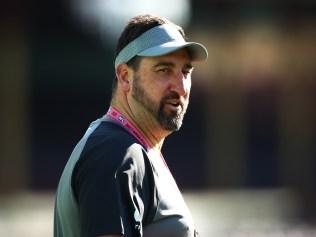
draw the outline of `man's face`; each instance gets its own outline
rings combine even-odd
[[[175,131],[179,130],[182,124],[183,118],[188,106],[191,86],[191,74],[193,69],[189,55],[185,49],[180,50],[164,56],[156,57],[147,57],[142,59],[140,63],[139,68],[135,74],[133,82],[132,93],[132,97],[141,105],[156,119],[163,129],[170,131]]]

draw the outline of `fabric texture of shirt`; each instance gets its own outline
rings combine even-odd
[[[54,218],[54,237],[92,237],[117,234],[126,237],[195,237],[196,233],[191,215],[173,178],[161,155],[153,149],[147,149],[132,135],[124,127],[109,119],[104,117],[92,123],[73,151],[61,176],[56,195]]]

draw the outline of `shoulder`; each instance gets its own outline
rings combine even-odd
[[[89,137],[81,154],[79,159],[76,164],[73,171],[71,181],[74,192],[76,197],[80,196],[80,192],[91,187],[102,187],[105,185],[109,187],[113,186],[116,181],[123,182],[130,182],[126,180],[132,180],[137,183],[141,183],[145,177],[146,169],[151,168],[146,164],[147,156],[146,152],[144,149],[131,134],[130,134],[121,126],[108,122],[102,122]]]
[[[132,163],[138,166],[144,166],[143,160],[145,153],[144,149],[134,137],[122,127],[118,125],[111,122],[102,122],[89,137],[82,152],[79,160],[76,166],[80,168],[91,169],[97,170],[100,169],[106,169],[109,173],[115,172],[119,169],[127,165]]]

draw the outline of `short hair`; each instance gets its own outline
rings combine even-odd
[[[175,26],[179,31],[185,39],[185,35],[183,29],[179,26],[171,22],[165,18],[147,14],[145,15],[139,15],[132,18],[127,24],[121,34],[118,40],[115,53],[114,61],[122,49],[135,39],[145,32],[154,27],[165,24],[171,24]],[[141,60],[141,56],[136,56],[129,60],[126,64],[134,70],[137,71]],[[112,94],[114,93],[117,87],[117,78],[115,77],[112,83]]]

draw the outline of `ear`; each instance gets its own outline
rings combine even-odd
[[[123,91],[127,92],[130,90],[131,86],[132,70],[126,65],[128,64],[119,64],[115,71],[119,86],[123,89]]]

